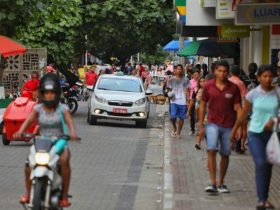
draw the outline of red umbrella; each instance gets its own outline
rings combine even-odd
[[[0,35],[0,55],[2,55],[4,57],[14,56],[16,55],[25,53],[27,50],[24,46],[14,41],[7,37],[3,36]]]

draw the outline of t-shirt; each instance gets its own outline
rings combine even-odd
[[[278,106],[279,102],[277,94],[277,92],[280,97],[280,89],[278,86],[277,88],[270,91],[266,91],[262,89],[260,85],[253,89],[246,95],[246,100],[250,102],[252,105],[252,114],[249,129],[249,131],[257,133],[261,133],[263,131],[266,124],[271,118],[274,118],[278,116]]]
[[[242,99],[243,98],[245,97],[247,92],[246,87],[243,81],[237,77],[236,76],[232,76],[229,78],[229,82],[230,81],[238,86],[241,94]]]
[[[198,81],[194,79],[191,79],[189,83],[190,94],[189,98],[190,97],[191,100],[192,98],[193,93],[197,90],[197,83]]]
[[[23,88],[23,90],[30,91],[34,91],[38,89],[39,87],[40,80],[35,79],[37,80],[28,80],[25,84]]]
[[[98,77],[96,73],[92,72],[86,72],[85,77],[85,82],[87,86],[95,86],[96,82]]]
[[[63,127],[59,111],[58,107],[55,112],[48,112],[43,108],[43,104],[37,104],[34,108],[35,110],[38,114],[38,122],[40,131],[40,135],[45,136],[60,136],[64,134],[63,129]],[[64,113],[70,109],[64,104],[60,104],[59,106],[60,106],[63,113]]]
[[[180,80],[175,77],[173,77],[168,81],[167,86],[167,87],[171,89],[171,90],[174,95],[174,99],[170,101],[170,103],[180,105],[186,105],[186,97],[185,92],[187,89],[189,84],[189,80],[185,78],[181,78]]]
[[[235,122],[236,118],[236,112],[234,108],[235,103],[236,104],[241,104],[241,98],[240,91],[237,85],[229,81],[226,82],[226,85],[223,90],[218,89],[216,85],[216,80],[214,79],[215,80],[211,80],[204,85],[203,91],[201,100],[207,102],[208,108],[208,115],[207,119],[208,123],[213,123],[219,126],[226,128],[232,128]]]

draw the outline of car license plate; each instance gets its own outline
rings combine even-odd
[[[113,108],[113,113],[117,113],[126,114],[127,113],[127,109],[115,108]]]

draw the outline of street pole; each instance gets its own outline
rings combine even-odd
[[[138,53],[137,56],[137,62],[139,65],[140,61],[140,53]]]
[[[184,48],[184,38],[180,33],[179,40],[179,46],[180,50]],[[185,57],[180,57],[179,62],[181,64],[184,66],[185,66]]]
[[[85,66],[87,66],[88,62],[88,57],[87,56],[88,52],[87,47],[87,42],[88,38],[86,34],[85,37],[86,43],[85,41],[86,46],[85,59]]]

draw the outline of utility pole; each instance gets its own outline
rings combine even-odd
[[[87,46],[88,42],[88,38],[86,34],[85,36],[86,43],[85,41],[86,48],[85,57],[85,63],[86,67],[88,63],[88,55],[87,57],[88,53]]]

